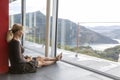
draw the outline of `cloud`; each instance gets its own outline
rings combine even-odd
[[[30,12],[34,12],[39,10],[40,11],[44,14],[45,14],[46,10],[46,0],[26,0],[26,13]],[[15,1],[9,4],[9,15],[11,15],[21,13],[21,0],[16,0],[18,1]]]

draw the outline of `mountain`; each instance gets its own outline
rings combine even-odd
[[[77,40],[78,40],[78,44],[82,45],[85,44],[114,44],[118,43],[117,41],[113,40],[110,38],[102,35],[83,26],[79,25],[79,27],[78,29],[78,24],[75,23],[67,19],[63,19],[59,18],[58,21],[58,27],[57,32],[58,30],[57,36],[58,34],[57,41],[58,39],[58,44],[62,44],[61,43],[64,39],[64,44],[67,45],[75,45],[77,44]],[[39,11],[35,11],[37,12],[27,13],[26,16],[26,24],[27,28],[31,28],[31,32],[30,30],[28,34],[34,34],[34,30],[36,32],[35,34],[37,38],[38,37],[40,36],[42,40],[45,40],[45,26],[46,20],[44,19],[46,19],[44,14],[43,14]],[[21,19],[21,14],[18,14],[14,15],[14,23],[20,23]],[[34,14],[36,14],[36,28],[34,25]],[[29,18],[31,18],[30,25],[29,22]],[[52,16],[51,18],[51,23],[52,21]],[[34,26],[34,28],[31,27]],[[52,27],[52,24],[51,25]],[[52,33],[52,30],[51,31]]]
[[[120,26],[119,26],[113,25],[115,26],[102,26],[90,27],[88,28],[96,32],[98,32],[103,35],[109,37],[113,39],[120,39],[120,35],[119,37],[120,33]]]
[[[107,44],[114,43],[112,44],[116,43],[117,43],[117,42],[108,37],[102,35],[96,32],[86,28],[84,26],[82,27],[81,25],[81,29],[84,31],[81,31],[81,34],[84,36],[80,38],[83,40],[84,43],[84,41],[90,43],[95,44]],[[85,40],[86,40],[87,41],[85,41]]]

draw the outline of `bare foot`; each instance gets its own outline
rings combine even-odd
[[[57,56],[56,57],[57,61],[61,60],[62,56],[62,52]]]

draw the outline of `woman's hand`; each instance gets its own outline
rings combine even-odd
[[[27,62],[28,62],[32,60],[32,57],[27,55],[27,56],[24,57]]]

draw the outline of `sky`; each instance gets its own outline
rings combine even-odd
[[[79,21],[80,24],[88,26],[91,25],[91,27],[97,25],[120,25],[120,8],[119,10],[120,6],[120,0],[59,0],[59,12],[58,16],[59,18],[68,19],[76,23],[78,23]],[[26,0],[27,2],[27,6],[26,8],[27,12],[31,12],[39,10],[43,13],[45,14],[46,12],[46,0]],[[20,2],[22,0],[19,0],[15,3],[15,2],[10,4],[10,14],[19,13],[20,13],[21,9],[20,11],[20,5],[21,7]],[[111,23],[105,23],[107,22],[113,22]],[[13,4],[17,4],[15,5],[11,5]],[[97,23],[94,23],[95,22]]]
[[[29,13],[27,12],[32,12],[40,10],[41,12],[45,14],[46,10],[46,0],[26,0],[26,12]],[[21,12],[21,0],[16,0],[18,1],[15,1],[9,4],[9,13],[10,15],[15,14],[17,14]]]
[[[89,23],[90,25],[100,25],[101,23],[99,23],[99,22],[120,22],[120,9],[119,8],[120,8],[120,4],[119,3],[120,3],[120,0],[59,0],[59,17],[69,19],[76,22],[77,23],[80,22],[80,24],[84,24],[85,25],[85,24],[88,25]],[[102,23],[102,24],[105,24],[105,25],[111,25],[112,24],[114,25],[114,23],[110,23],[110,24],[107,23]],[[98,23],[90,23],[90,22],[98,22]],[[115,25],[118,24],[120,25],[120,23],[115,23]],[[82,22],[88,22],[88,23],[82,23]]]

